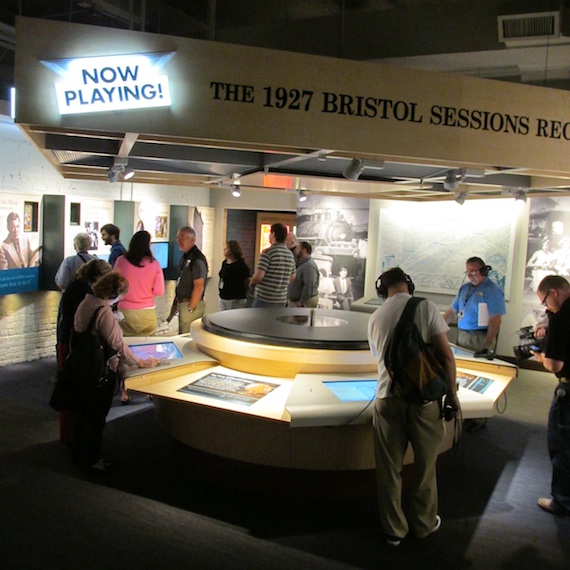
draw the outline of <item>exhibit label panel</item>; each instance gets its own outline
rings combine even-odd
[[[112,200],[99,200],[68,196],[66,200],[65,223],[66,224],[64,236],[65,241],[64,250],[65,257],[74,255],[76,253],[73,245],[73,238],[79,233],[86,233],[90,236],[91,242],[88,252],[102,259],[107,260],[110,252],[110,246],[105,245],[101,237],[100,229],[107,223],[114,223],[114,204]]]
[[[39,287],[39,266],[41,262],[40,231],[40,197],[36,195],[13,194],[0,192],[0,227],[5,233],[0,244],[0,295],[37,291]]]

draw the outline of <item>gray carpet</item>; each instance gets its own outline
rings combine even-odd
[[[183,447],[161,433],[155,422],[151,403],[135,394],[132,405],[121,407],[117,400],[111,411],[105,433],[105,452],[118,468],[105,478],[93,479],[79,473],[69,459],[67,448],[58,441],[58,415],[47,406],[55,362],[51,359],[1,368],[0,454],[0,569],[180,568],[205,569],[306,569],[381,568],[546,570],[570,568],[570,518],[556,518],[537,509],[536,498],[549,495],[550,467],[546,450],[545,422],[553,384],[550,375],[521,375],[509,389],[506,412],[491,419],[484,430],[464,434],[459,446],[440,461],[440,512],[444,521],[440,532],[422,541],[406,540],[398,550],[383,544],[376,511],[373,474],[298,472],[256,467],[224,460]]]

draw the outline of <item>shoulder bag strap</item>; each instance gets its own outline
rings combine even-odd
[[[94,327],[97,316],[100,310],[104,308],[103,306],[99,306],[94,312],[90,320],[87,328],[86,331],[87,332],[91,333],[93,328]]]

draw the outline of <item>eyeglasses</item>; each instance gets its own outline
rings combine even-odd
[[[465,271],[465,275],[475,276],[480,270],[478,269],[475,270]]]
[[[542,307],[543,306],[547,306],[546,303],[548,297],[550,293],[550,290],[549,290],[544,297],[541,302]]]

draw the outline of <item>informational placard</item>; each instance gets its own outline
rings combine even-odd
[[[297,215],[293,214],[285,214],[266,212],[259,212],[257,215],[256,247],[255,264],[256,266],[260,253],[265,249],[271,245],[269,239],[271,225],[278,223],[282,223],[287,228],[288,232],[296,232]]]
[[[79,197],[67,196],[65,204],[65,213],[64,254],[65,257],[76,254],[73,243],[74,237],[79,233],[87,233],[92,241],[88,252],[106,260],[110,252],[110,246],[105,245],[101,237],[101,229],[105,224],[114,223],[114,204],[112,200],[101,200],[81,198]]]
[[[212,270],[211,264],[213,259],[214,251],[213,247],[214,241],[214,220],[215,208],[200,206],[189,208],[189,225],[196,231],[196,244],[205,256],[208,261],[208,275],[211,276]]]
[[[151,237],[151,242],[167,242],[169,233],[170,207],[168,204],[157,203],[144,200],[135,204],[135,211],[134,226],[135,232],[143,230],[148,232]]]
[[[448,294],[456,294],[464,279],[465,261],[472,256],[480,257],[493,268],[488,275],[504,291],[505,299],[509,298],[515,233],[516,211],[511,201],[487,200],[478,200],[459,205],[454,202],[416,203],[395,204],[388,208],[383,208],[380,213],[380,236],[377,261],[377,275],[392,267],[400,267],[410,275],[418,291]]]
[[[40,231],[40,200],[39,196],[6,193],[2,192],[0,196],[0,231],[5,231],[4,237],[0,237],[0,295],[36,291],[39,287],[39,266],[41,262]]]
[[[274,390],[279,388],[279,384],[264,381],[260,381],[217,373],[210,373],[178,390],[179,392],[208,397],[248,406],[252,405]]]
[[[458,372],[456,377],[457,381],[459,387],[467,389],[483,394],[492,384],[494,380],[487,378],[483,377],[464,372]]]

